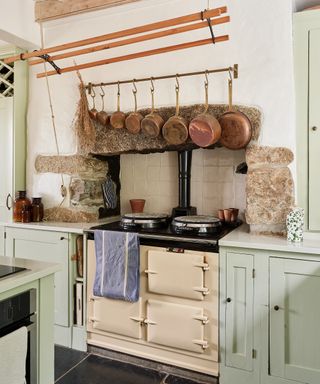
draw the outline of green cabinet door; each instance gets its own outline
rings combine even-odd
[[[6,256],[29,259],[47,262],[60,263],[62,267],[61,271],[55,273],[55,324],[67,327],[70,325],[69,306],[70,295],[69,288],[69,234],[60,232],[52,232],[40,230],[35,230],[6,227]]]
[[[13,191],[13,143],[13,97],[8,97],[6,98],[0,98],[0,130],[1,134],[0,147],[0,222],[5,222],[10,221],[13,212],[7,208],[11,208],[12,202],[11,198]]]
[[[269,332],[270,344],[270,375],[311,384],[320,384],[320,304],[319,300],[320,284],[320,262],[270,257],[270,301],[269,305],[270,313],[270,328]]]
[[[309,87],[309,128],[308,132],[309,142],[309,230],[320,230],[320,166],[319,168],[320,160],[320,69],[320,29],[315,29],[310,31],[309,38]]]
[[[253,334],[254,330],[253,317],[253,294],[254,296],[253,275],[254,259],[253,255],[227,252],[226,279],[226,290],[227,296],[225,300],[226,302],[225,348],[225,362],[226,366],[249,371],[253,371]]]

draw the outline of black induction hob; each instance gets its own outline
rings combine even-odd
[[[26,270],[26,268],[19,267],[13,266],[4,265],[0,265],[0,279],[7,276]]]

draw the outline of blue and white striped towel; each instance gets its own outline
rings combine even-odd
[[[134,302],[138,301],[139,297],[139,266],[140,262],[139,253],[139,244],[138,235],[135,233],[119,232],[113,231],[95,230],[94,232],[96,259],[96,271],[93,291],[94,295],[109,298]]]

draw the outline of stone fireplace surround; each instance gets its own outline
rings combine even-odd
[[[185,149],[197,149],[191,142],[180,148],[168,147],[163,138],[151,139],[138,135],[133,136],[124,130],[117,132],[111,128],[102,127],[95,122],[96,136],[96,143],[89,153],[80,149],[78,154],[66,156],[51,156],[39,155],[36,160],[35,167],[36,171],[42,173],[46,172],[67,174],[73,176],[69,187],[70,197],[70,207],[54,207],[46,210],[46,217],[52,221],[87,222],[98,220],[98,209],[103,207],[103,202],[100,184],[105,178],[107,172],[110,172],[108,159],[110,155],[117,155],[127,153],[152,153]],[[245,158],[248,168],[246,179],[246,195],[245,220],[250,226],[251,231],[260,234],[270,234],[283,235],[285,231],[285,219],[288,212],[294,205],[294,189],[292,176],[288,166],[293,160],[293,154],[289,149],[281,147],[270,147],[260,146],[258,142],[261,126],[261,113],[257,108],[240,106],[236,106],[237,110],[244,112],[251,120],[253,128],[253,134],[252,139],[245,151]],[[188,120],[202,111],[203,106],[199,105],[181,107],[181,114]],[[227,110],[227,105],[210,105],[209,111],[218,117]],[[158,111],[165,119],[174,113],[174,108],[162,108]],[[148,114],[149,109],[140,111],[144,115]],[[234,151],[230,151],[230,156],[234,156]],[[105,156],[105,160],[101,160],[101,155]],[[214,148],[204,150],[211,152]],[[99,159],[94,156],[100,155]]]

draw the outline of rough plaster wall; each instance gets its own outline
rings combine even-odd
[[[285,146],[295,151],[295,142],[292,43],[292,0],[243,0],[239,1],[225,0],[211,1],[211,6],[227,5],[232,19],[230,24],[215,29],[217,34],[230,33],[230,42],[162,55],[85,70],[81,73],[85,82],[97,82],[153,75],[158,75],[232,65],[237,62],[240,67],[240,78],[235,83],[234,103],[259,106],[264,115],[260,145]],[[48,22],[45,26],[45,40],[47,46],[59,44],[138,25],[195,12],[207,6],[207,0],[146,0],[138,3],[57,21]],[[28,120],[28,160],[27,164],[28,188],[32,193],[40,193],[44,195],[45,204],[49,206],[60,202],[59,194],[60,178],[55,175],[42,175],[34,173],[34,160],[38,153],[55,154],[55,148],[50,119],[50,113],[44,79],[35,79],[35,73],[43,70],[40,66],[31,68],[30,81],[30,98]],[[75,72],[61,76],[56,76],[50,79],[61,153],[67,154],[76,152],[76,145],[71,126],[78,98],[77,81]],[[107,52],[76,58],[77,63],[149,49],[208,37],[207,29],[199,31],[128,47],[123,47]],[[181,100],[184,105],[203,101],[203,79],[199,78],[181,79]],[[226,75],[210,76],[210,103],[226,102],[227,97]],[[174,81],[169,81],[156,82],[156,103],[162,106],[174,104]],[[140,106],[148,106],[150,101],[148,84],[138,84],[138,101]],[[133,107],[131,85],[122,88],[122,108],[127,111]],[[116,107],[116,88],[107,89],[107,109],[113,111]],[[172,202],[176,197],[175,186],[168,200],[167,209],[171,208]],[[59,62],[62,66],[74,64],[70,58],[63,62]],[[123,157],[122,165],[131,163],[132,159]],[[175,160],[171,160],[171,166],[175,166]]]

